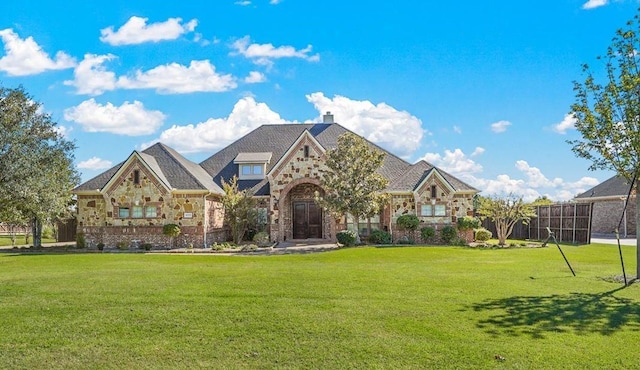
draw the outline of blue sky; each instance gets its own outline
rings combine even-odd
[[[579,137],[568,114],[574,101],[573,80],[583,80],[581,65],[586,62],[601,70],[596,57],[604,54],[616,30],[632,18],[640,4],[638,0],[446,1],[352,1],[248,0],[186,1],[163,6],[157,1],[64,2],[25,0],[0,3],[0,85],[10,88],[22,85],[77,145],[76,164],[85,181],[160,139],[197,163],[263,123],[320,121],[323,112],[331,111],[339,123],[409,161],[423,159],[463,179],[487,195],[513,192],[531,200],[543,194],[555,200],[567,200],[613,175],[609,172],[589,172],[589,162],[575,157],[566,141]]]

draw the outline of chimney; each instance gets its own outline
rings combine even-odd
[[[326,111],[328,112],[324,115],[323,116],[323,123],[334,123],[334,117],[331,113],[330,111]]]

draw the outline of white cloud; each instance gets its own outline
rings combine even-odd
[[[524,181],[520,179],[512,179],[507,174],[497,175],[496,179],[476,179],[472,184],[483,191],[481,192],[485,195],[498,195],[500,196],[510,194],[522,197],[525,202],[531,202],[540,196],[540,193],[534,189],[528,187]]]
[[[473,157],[478,156],[484,153],[485,151],[485,149],[481,147],[476,147],[472,153],[471,156]]]
[[[522,160],[518,160],[515,165],[517,169],[526,175],[527,179],[527,185],[533,188],[548,187],[555,187],[560,185],[563,183],[562,179],[557,178],[552,181],[542,174],[541,170],[539,168],[530,166],[527,161]]]
[[[34,40],[31,36],[23,40],[11,29],[0,30],[0,37],[4,44],[6,55],[0,59],[0,70],[4,71],[8,74],[14,76],[21,76],[37,74],[49,70],[57,70],[71,68],[75,66],[76,62],[74,58],[61,51],[57,52],[55,58],[51,59]]]
[[[138,70],[133,77],[120,77],[117,82],[117,86],[128,89],[145,89],[143,88],[156,89],[158,93],[168,94],[179,94],[197,92],[221,92],[230,90],[237,87],[234,77],[228,74],[225,75],[217,73],[214,66],[207,60],[197,61],[193,60],[188,67],[175,63],[159,66],[145,72]]]
[[[76,94],[100,95],[105,91],[115,90],[116,86],[116,80],[115,73],[107,70],[102,64],[106,61],[115,60],[115,56],[110,54],[104,55],[85,54],[84,58],[74,70],[74,80],[66,80],[63,84],[76,87]]]
[[[111,161],[98,158],[99,157],[93,157],[87,160],[82,161],[77,164],[77,168],[81,169],[98,170],[110,169],[113,165]]]
[[[589,0],[581,7],[584,9],[591,9],[607,5],[608,4],[608,0]]]
[[[319,54],[310,55],[313,46],[309,45],[303,49],[298,50],[291,46],[282,46],[276,47],[270,43],[264,44],[250,43],[250,36],[246,36],[235,41],[231,46],[235,51],[231,54],[239,54],[252,60],[255,64],[269,66],[273,64],[272,59],[287,58],[300,58],[311,62],[315,62],[319,60]]]
[[[247,0],[241,0],[243,1],[238,1],[234,2],[234,4],[242,6],[247,6],[252,4],[251,1]]]
[[[390,151],[403,156],[407,156],[414,152],[419,146],[425,131],[422,127],[421,120],[405,111],[399,111],[385,103],[374,104],[366,100],[362,101],[352,100],[346,97],[337,95],[332,99],[325,97],[321,91],[306,95],[307,100],[312,103],[321,115],[329,110],[334,115],[336,122]],[[317,121],[322,122],[321,116]]]
[[[506,131],[509,126],[511,126],[511,122],[504,120],[502,120],[491,124],[491,130],[495,133],[501,133]]]
[[[560,134],[566,134],[567,130],[574,129],[575,129],[575,122],[576,124],[577,120],[575,117],[575,115],[570,113],[571,114],[566,114],[561,122],[556,124],[552,126],[553,131],[554,131]]]
[[[82,126],[85,131],[90,132],[107,132],[121,135],[134,136],[146,135],[154,133],[164,122],[165,116],[162,112],[146,110],[141,102],[135,100],[133,103],[125,102],[119,107],[109,103],[104,105],[98,104],[91,98],[72,108],[65,109],[64,114],[65,120],[75,122]]]
[[[462,134],[462,130],[459,126],[455,125],[453,127],[453,131],[458,134]]]
[[[195,18],[184,25],[181,18],[170,18],[164,22],[154,23],[147,25],[148,18],[133,16],[115,32],[113,26],[102,29],[100,40],[111,45],[122,45],[139,44],[147,42],[157,42],[165,40],[173,40],[186,33],[193,32],[198,23]]]
[[[283,1],[281,0],[270,0],[269,4],[270,3],[272,5],[276,5],[281,3]]]
[[[251,71],[247,77],[245,77],[244,82],[250,84],[257,83],[261,83],[266,81],[266,78],[264,74],[260,72],[256,71]]]
[[[182,126],[174,126],[162,132],[158,140],[174,148],[182,153],[214,152],[224,147],[263,124],[279,124],[286,123],[279,114],[273,111],[264,103],[257,103],[253,97],[244,97],[237,102],[228,117],[222,118],[210,118],[204,122]]]
[[[72,129],[74,128],[61,125],[57,125],[53,127],[54,131],[58,133],[61,136],[67,139],[69,138],[69,134],[74,130]]]
[[[469,178],[468,175],[481,172],[484,168],[479,164],[467,157],[462,150],[457,148],[454,151],[446,150],[444,156],[442,156],[438,153],[427,153],[422,159],[447,172],[462,179]],[[483,148],[476,148],[476,151]]]

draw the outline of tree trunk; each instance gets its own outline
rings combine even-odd
[[[636,278],[640,280],[640,194],[637,194],[637,190],[636,191],[636,229]],[[636,189],[639,189],[637,186]]]
[[[354,215],[353,218],[354,218],[355,230],[356,237],[355,244],[357,245],[361,244],[361,239],[359,233],[359,216]]]
[[[38,218],[37,217],[33,219],[32,224],[33,244],[34,248],[38,248],[42,247],[42,224]]]

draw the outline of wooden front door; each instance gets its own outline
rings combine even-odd
[[[322,238],[322,210],[312,201],[310,202],[294,202],[293,207],[293,239]]]

